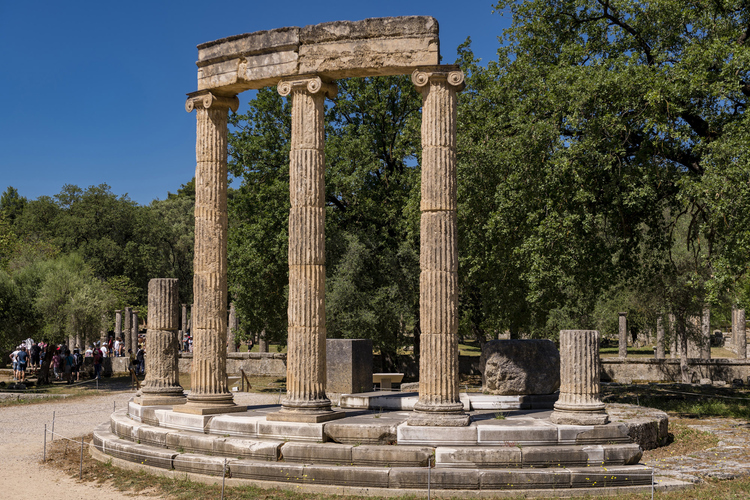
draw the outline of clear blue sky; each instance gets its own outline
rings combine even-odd
[[[492,13],[492,0],[436,1],[411,0],[288,1],[133,1],[22,1],[0,0],[0,95],[4,101],[0,113],[0,192],[13,185],[26,198],[57,194],[66,182],[84,187],[107,182],[116,194],[126,194],[141,205],[165,196],[194,176],[195,116],[184,111],[185,94],[196,89],[197,44],[232,35],[287,26],[301,26],[329,21],[405,15],[431,15],[439,21],[443,63],[454,63],[457,46],[471,35],[476,56],[485,63],[496,58],[497,36],[510,24],[510,17]],[[248,93],[239,95],[243,110],[252,95]]]

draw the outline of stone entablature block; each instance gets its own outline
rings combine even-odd
[[[418,67],[439,65],[438,20],[428,16],[405,16],[403,17],[373,18],[360,21],[337,21],[302,27],[288,27],[233,36],[198,45],[198,90],[214,90],[217,94],[234,95],[243,91],[277,84],[280,79],[313,73],[331,79],[408,74]]]

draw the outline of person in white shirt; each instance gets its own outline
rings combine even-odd
[[[100,349],[102,353],[102,357],[106,358],[107,356],[108,358],[108,351],[106,345],[102,344],[100,348]]]
[[[120,347],[121,343],[119,338],[117,338],[114,343],[114,355],[116,356],[120,356]]]
[[[84,357],[93,357],[93,347],[91,344],[86,350],[84,354]]]

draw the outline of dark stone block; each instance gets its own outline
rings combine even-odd
[[[351,394],[371,391],[373,384],[373,349],[371,340],[357,339],[327,339],[326,344],[327,368],[327,383],[326,392],[333,394]]]

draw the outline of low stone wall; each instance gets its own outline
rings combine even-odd
[[[242,368],[247,375],[262,376],[271,376],[286,377],[286,354],[282,353],[269,353],[244,352],[240,353],[227,353],[227,374],[238,374]],[[179,354],[179,373],[190,373],[192,364],[193,354],[184,352]]]
[[[680,359],[635,359],[601,358],[601,380],[607,382],[630,383],[634,381],[661,382],[677,382],[681,380]],[[692,383],[699,383],[703,379],[709,379],[714,382],[721,381],[731,384],[734,379],[741,379],[746,382],[750,376],[750,360],[743,360],[720,358],[707,360],[697,359],[690,359],[688,362]]]

